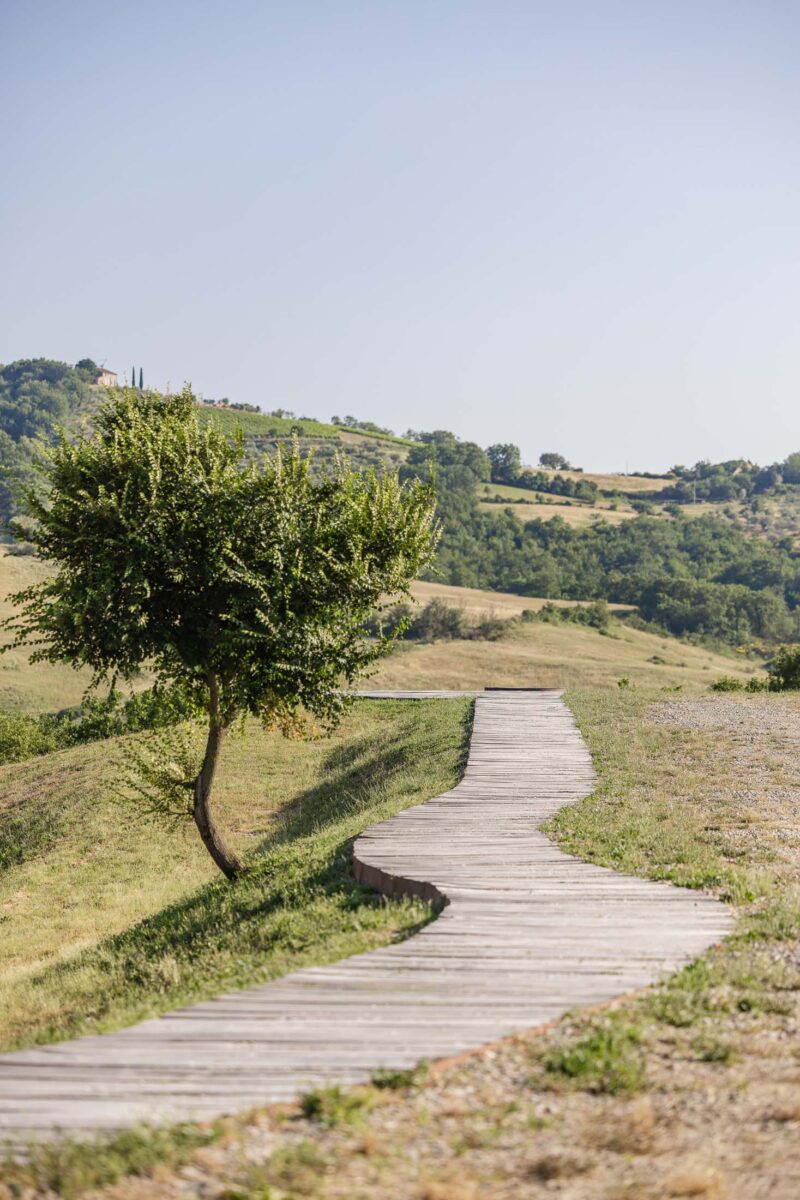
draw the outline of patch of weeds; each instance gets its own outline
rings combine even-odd
[[[728,1065],[735,1060],[736,1054],[733,1045],[703,1033],[692,1041],[692,1049],[699,1059],[704,1062]]]
[[[744,937],[753,940],[768,940],[785,941],[800,938],[800,902],[796,895],[791,894],[784,898],[772,895],[769,906],[755,913],[749,914],[744,918]]]
[[[657,1021],[679,1028],[687,1028],[702,1018],[724,1014],[728,1007],[713,997],[712,989],[719,984],[717,964],[713,963],[707,958],[701,958],[684,968],[644,1001],[645,1011]]]
[[[127,1176],[145,1176],[157,1164],[175,1168],[187,1162],[198,1148],[210,1145],[222,1135],[221,1126],[203,1130],[189,1124],[164,1129],[140,1127],[124,1131],[106,1140],[76,1142],[68,1141],[32,1147],[25,1162],[17,1161],[9,1156],[2,1165],[2,1180],[13,1194],[27,1194],[30,1189],[57,1195],[62,1200],[71,1200],[89,1190],[115,1184]]]
[[[428,1062],[422,1059],[415,1067],[405,1070],[396,1070],[382,1069],[375,1072],[371,1078],[372,1086],[382,1090],[399,1090],[416,1089],[422,1086],[428,1080],[430,1072]]]
[[[366,1089],[344,1088],[337,1086],[313,1089],[303,1094],[300,1099],[301,1112],[304,1117],[326,1128],[331,1128],[344,1124],[352,1124],[362,1118],[371,1105],[371,1097]]]
[[[550,1052],[544,1059],[544,1067],[548,1073],[573,1082],[583,1090],[612,1095],[634,1092],[644,1086],[645,1076],[643,1057],[641,1050],[642,1036],[639,1027],[613,1017],[591,1027],[587,1035]]]
[[[318,1191],[322,1177],[330,1171],[332,1163],[311,1140],[303,1140],[295,1145],[276,1151],[266,1163],[251,1167],[242,1181],[235,1188],[224,1193],[221,1200],[287,1200],[291,1197],[312,1195]]]
[[[450,1143],[455,1155],[459,1156],[472,1149],[485,1149],[495,1144],[506,1130],[506,1118],[519,1112],[520,1106],[516,1100],[499,1105],[494,1105],[474,1113],[475,1122],[462,1130]]]

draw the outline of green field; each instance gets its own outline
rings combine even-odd
[[[370,441],[385,443],[407,448],[415,444],[407,439],[388,434],[328,423],[307,417],[285,418],[230,408],[219,408],[211,406],[199,406],[203,421],[215,420],[226,434],[232,434],[238,427],[246,437],[261,438],[290,438],[295,432],[299,438],[334,439],[346,444]]]

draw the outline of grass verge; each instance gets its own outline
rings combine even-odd
[[[358,702],[333,738],[293,743],[251,727],[244,746],[234,738],[225,746],[217,805],[239,851],[248,855],[250,871],[233,886],[219,878],[192,829],[177,830],[134,820],[134,814],[109,797],[103,775],[114,742],[80,747],[0,769],[0,842],[4,828],[18,839],[18,861],[0,873],[0,969],[0,1044],[5,1049],[118,1027],[196,999],[276,977],[300,966],[332,961],[408,934],[431,917],[431,907],[416,901],[389,903],[354,882],[350,868],[352,839],[366,826],[451,787],[460,775],[468,741],[470,701]]]

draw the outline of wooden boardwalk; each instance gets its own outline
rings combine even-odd
[[[559,692],[494,691],[478,696],[468,765],[462,781],[452,791],[367,830],[354,845],[356,877],[388,894],[414,893],[447,902],[438,918],[409,940],[323,967],[298,970],[283,979],[189,1007],[122,1031],[0,1056],[0,1136],[17,1143],[61,1130],[72,1135],[119,1128],[134,1122],[202,1118],[291,1098],[312,1085],[361,1081],[380,1067],[401,1068],[455,1054],[545,1022],[576,1006],[600,1002],[649,984],[701,953],[733,925],[726,907],[708,896],[590,866],[559,851],[536,827],[560,808],[589,794],[596,781],[588,751]]]

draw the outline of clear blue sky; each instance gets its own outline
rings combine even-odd
[[[2,0],[0,14],[3,65],[0,80],[0,361],[38,355],[74,361],[87,354],[124,373],[135,363],[155,387],[190,379],[199,391],[320,416],[350,413],[396,428],[450,428],[481,443],[515,440],[528,461],[553,448],[587,467],[658,469],[676,461],[741,456],[771,461],[800,448],[800,6],[797,0],[632,0],[319,2]]]

